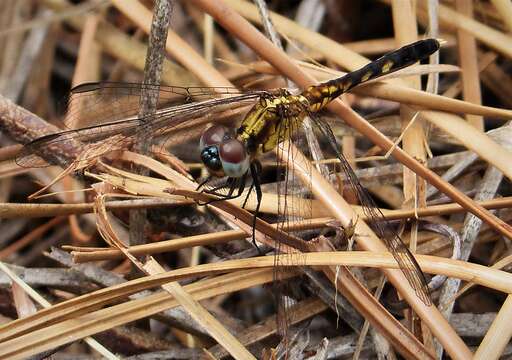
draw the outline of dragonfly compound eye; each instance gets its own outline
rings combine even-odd
[[[250,163],[248,154],[243,144],[239,141],[235,139],[230,139],[232,140],[225,141],[219,145],[219,155],[222,165],[224,172],[227,176],[237,178],[242,176],[248,171]]]
[[[210,172],[213,175],[223,177],[222,164],[219,154],[219,150],[217,145],[210,145],[212,146],[207,146],[202,149],[201,154],[201,159],[202,161]]]
[[[230,130],[226,127],[221,125],[213,125],[204,131],[201,137],[200,142],[200,150],[202,151],[205,147],[217,144],[219,144],[224,141],[228,140],[232,138],[232,134]]]

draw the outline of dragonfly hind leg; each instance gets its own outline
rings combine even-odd
[[[256,242],[255,233],[256,227],[256,223],[262,199],[262,193],[260,181],[261,164],[256,161],[251,163],[250,168],[251,176],[253,180],[253,184],[251,186],[251,191],[254,186],[256,194],[257,203],[254,211],[252,229],[252,241],[254,245],[257,249],[261,256],[263,254]],[[249,192],[244,202],[244,207],[250,193]]]

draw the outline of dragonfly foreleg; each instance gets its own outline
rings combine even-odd
[[[210,189],[206,189],[205,191],[206,193],[221,197],[224,199],[229,198],[231,198],[235,188],[236,188],[237,183],[236,182],[237,179],[229,177],[226,181],[225,183]],[[229,189],[227,194],[221,193],[220,190],[225,188]]]
[[[212,179],[212,175],[209,175],[208,177],[197,186],[196,191],[198,191],[207,183]]]
[[[228,178],[225,183],[221,185],[211,189],[201,190],[208,194],[210,194],[219,197],[216,199],[212,199],[207,202],[198,204],[200,205],[207,205],[212,203],[216,201],[227,200],[235,199],[241,196],[245,187],[246,174],[239,178]],[[226,188],[229,188],[228,193],[223,193],[219,191]],[[233,195],[233,194],[238,187],[237,193]]]

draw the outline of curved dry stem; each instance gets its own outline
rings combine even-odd
[[[161,285],[163,289],[173,296],[188,313],[191,317],[204,327],[212,337],[228,351],[233,357],[238,358],[255,359],[249,351],[212,315],[198,302],[177,282],[172,282]],[[98,230],[104,239],[110,244],[116,247],[135,265],[142,271],[148,275],[154,275],[165,272],[164,268],[150,256],[146,257],[144,261],[140,261],[128,251],[128,247],[119,239],[110,224],[105,206],[105,195],[101,191],[95,201],[95,209]]]
[[[89,334],[95,334],[111,328],[153,315],[159,312],[179,306],[178,302],[169,293],[161,292],[142,298],[125,302],[105,309],[100,309],[107,303],[111,303],[115,298],[119,301],[126,299],[123,295],[108,299],[93,294],[85,295],[73,303],[65,302],[41,311],[34,316],[24,318],[10,323],[8,327],[3,328],[2,335],[2,356],[7,354],[12,358],[23,358],[60,345],[80,339]],[[204,280],[185,286],[185,290],[190,292],[196,301],[240,290],[253,286],[270,282],[273,278],[271,269],[250,271],[240,271]],[[16,341],[23,336],[24,342]],[[137,285],[131,281],[129,287]],[[158,285],[164,285],[166,280]],[[287,276],[293,276],[292,272]]]

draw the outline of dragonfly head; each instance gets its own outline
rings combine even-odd
[[[249,156],[245,147],[242,142],[235,138],[231,130],[221,125],[214,125],[206,130],[202,135],[200,141],[201,160],[212,175],[219,177],[227,176],[237,178],[242,176],[248,171],[250,163]]]

